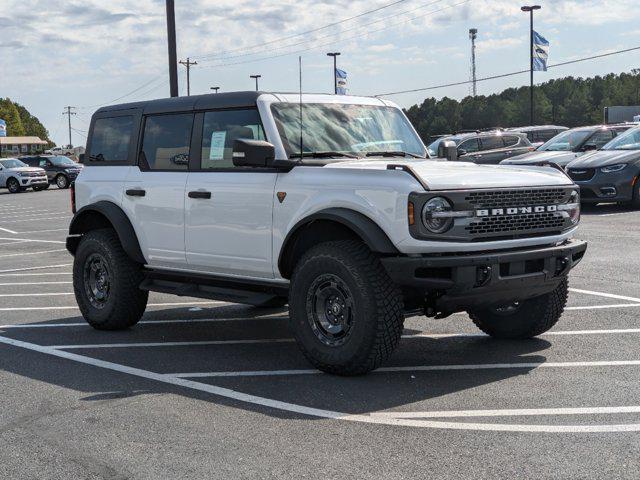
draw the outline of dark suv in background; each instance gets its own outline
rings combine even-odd
[[[619,134],[624,132],[636,124],[630,124],[602,125],[574,128],[561,133],[542,145],[536,151],[507,159],[501,163],[505,165],[535,165],[545,163],[551,163],[563,167],[585,153],[598,150],[608,143]]]
[[[65,156],[37,155],[39,156],[30,156],[20,157],[20,160],[32,167],[39,167],[45,170],[48,178],[49,184],[56,184],[61,189],[68,188],[78,175],[84,166],[76,162]]]
[[[517,127],[505,129],[509,132],[517,132],[526,134],[528,139],[532,144],[536,148],[540,146],[562,132],[568,130],[568,127],[551,125],[540,125],[536,126]]]
[[[534,149],[525,134],[516,132],[508,132],[500,130],[495,131],[464,133],[439,138],[428,146],[429,154],[433,157],[438,157],[438,148],[441,142],[448,141],[452,141],[458,146],[458,155],[459,161],[465,161],[480,164],[498,164],[502,161],[511,157],[533,151]]]

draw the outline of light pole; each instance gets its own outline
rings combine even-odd
[[[179,93],[178,86],[177,61],[176,44],[175,10],[174,5],[174,0],[166,0],[167,31],[168,35],[168,57],[169,67],[170,89],[170,97],[178,97]]]
[[[333,58],[333,70],[334,90],[334,94],[338,93],[337,88],[338,90],[337,83],[337,57],[341,55],[341,53],[339,52],[330,52],[326,55]]]
[[[250,75],[250,78],[255,79],[256,91],[259,91],[259,82],[258,84],[260,77],[261,79],[261,75]]]
[[[220,89],[220,87],[216,87],[218,86],[214,87],[210,87],[210,89],[214,91],[217,94]]]
[[[542,6],[536,5],[531,6],[522,6],[521,9],[524,12],[529,12],[530,16],[530,84],[530,124],[534,126],[534,69],[534,59],[533,50],[534,46],[533,23],[533,14],[535,10],[540,10]]]

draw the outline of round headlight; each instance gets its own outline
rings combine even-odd
[[[437,234],[445,233],[446,231],[450,230],[453,225],[454,219],[449,216],[441,216],[453,210],[451,203],[446,198],[440,197],[434,197],[427,202],[423,208],[422,215],[423,225],[431,232]]]

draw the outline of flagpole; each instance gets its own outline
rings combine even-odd
[[[542,8],[538,4],[533,6],[525,6],[521,7],[522,11],[530,13],[530,78],[530,123],[533,127],[534,123],[534,43],[533,14],[534,10],[538,10]]]

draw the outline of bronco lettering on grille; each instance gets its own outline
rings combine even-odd
[[[483,209],[479,209],[475,212],[477,217],[486,217],[505,216],[512,215],[531,214],[538,213],[557,212],[558,208],[557,205],[551,205],[549,206],[514,207],[506,208]]]

